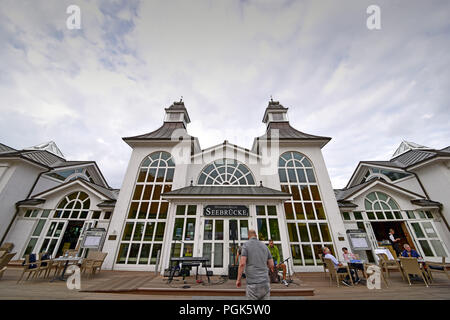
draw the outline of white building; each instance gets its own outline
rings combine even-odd
[[[321,149],[332,139],[303,133],[290,126],[287,116],[287,109],[277,102],[270,101],[263,117],[267,132],[254,140],[251,150],[226,142],[202,150],[198,139],[189,135],[186,128],[191,119],[182,101],[167,107],[163,126],[152,132],[122,139],[133,149],[120,192],[109,187],[94,161],[67,161],[53,142],[21,151],[0,144],[0,234],[3,242],[13,242],[19,258],[31,252],[49,251],[55,257],[67,249],[79,248],[85,230],[93,227],[104,228],[108,233],[102,250],[108,254],[104,264],[105,269],[163,271],[169,266],[170,257],[191,256],[207,256],[214,274],[226,274],[228,265],[233,263],[235,246],[247,241],[248,229],[255,229],[263,242],[273,239],[292,271],[323,271],[318,254],[323,246],[329,246],[337,257],[341,258],[341,249],[353,245],[348,239],[349,231],[358,229],[367,233],[371,249],[359,252],[366,260],[375,261],[374,250],[386,245],[388,229],[393,228],[404,243],[408,243],[428,259],[438,259],[442,256],[448,256],[450,240],[448,224],[450,217],[450,148],[437,150],[404,141],[389,161],[361,161],[345,189],[333,190]],[[233,242],[230,238],[230,231],[235,226],[238,238]]]
[[[235,220],[238,232],[237,244],[245,242],[249,228],[256,229],[262,241],[274,240],[284,258],[292,257],[288,264],[296,271],[321,270],[318,254],[323,246],[327,246],[338,252],[348,244],[344,226],[321,150],[331,138],[315,136],[301,132],[291,127],[287,119],[287,108],[271,100],[264,114],[263,121],[267,126],[266,134],[255,139],[251,151],[227,142],[201,150],[198,139],[187,134],[187,124],[191,121],[183,102],[174,102],[167,110],[163,125],[155,131],[138,136],[123,139],[133,150],[103,250],[110,253],[105,261],[106,267],[118,270],[163,270],[168,267],[170,256],[205,256],[209,258],[212,270],[217,274],[227,273],[228,265],[233,262],[233,243],[230,239],[230,229]]]
[[[0,223],[2,242],[9,242],[14,244],[15,259],[20,259],[26,254],[47,251],[53,256],[59,256],[64,250],[79,248],[84,231],[92,227],[103,228],[107,229],[117,197],[118,190],[111,189],[108,185],[97,165],[94,161],[67,161],[54,143],[52,142],[21,150],[17,150],[4,145],[0,145]]]
[[[401,245],[407,243],[427,259],[440,261],[442,256],[448,257],[450,240],[449,227],[448,223],[450,218],[450,147],[439,150],[433,149],[409,142],[403,141],[389,161],[361,161],[344,189],[335,191],[346,229],[362,229],[367,232],[374,248],[381,247],[388,238],[389,229],[393,228],[395,232],[401,239]],[[369,251],[368,258],[373,259]]]

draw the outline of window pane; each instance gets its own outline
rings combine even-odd
[[[419,242],[422,248],[423,252],[425,256],[434,256],[434,255],[429,244],[427,240],[419,240]]]
[[[196,205],[190,205],[188,206],[187,215],[196,215],[196,207],[197,209]]]
[[[434,238],[438,236],[437,235],[433,227],[431,222],[425,222],[423,223],[422,224],[423,228],[428,237]]]
[[[183,229],[184,225],[184,218],[176,218],[175,221],[173,235],[173,240],[181,240],[182,238]]]
[[[313,245],[313,251],[316,259],[316,263],[317,265],[321,265],[323,264],[319,256],[319,254],[322,254],[322,245]]]
[[[215,243],[214,246],[214,267],[223,267],[223,244],[221,243]]]
[[[152,241],[153,235],[154,230],[155,222],[148,222],[147,225],[144,236],[143,240],[146,241]]]
[[[296,227],[294,223],[287,223],[287,225],[289,236],[289,241],[292,242],[298,242],[298,237]]]
[[[354,212],[354,216],[356,220],[363,220],[362,213],[360,212]]]
[[[314,183],[316,182],[314,174],[312,169],[306,169],[306,173],[308,178],[308,180],[310,183]]]
[[[131,236],[133,228],[133,224],[135,223],[126,223],[126,224],[123,237],[122,240],[127,241],[131,240]]]
[[[294,219],[293,212],[292,203],[288,202],[287,201],[284,205],[285,212],[286,218],[287,219]]]
[[[305,223],[299,223],[298,225],[300,236],[301,242],[308,242],[310,241],[309,238],[307,227]]]
[[[326,242],[332,242],[331,237],[328,225],[329,224],[323,223],[318,224],[320,225],[321,232],[323,241]]]
[[[314,265],[314,260],[312,252],[312,248],[311,245],[302,245],[302,249],[304,257],[305,265]]]
[[[141,202],[139,211],[138,215],[138,219],[145,219],[147,214],[149,203],[150,202]]]
[[[276,219],[269,219],[270,234],[270,238],[275,241],[280,241],[280,235],[279,231],[278,220]]]
[[[192,257],[193,255],[193,244],[185,244],[183,250],[183,257]]]
[[[171,257],[181,257],[181,243],[173,243],[171,247]]]
[[[310,194],[309,193],[308,186],[306,185],[300,185],[302,196],[303,200],[311,200]]]
[[[440,240],[430,240],[431,244],[434,249],[435,253],[436,251],[436,256],[441,257],[447,257],[445,250]]]
[[[295,169],[287,169],[288,172],[289,182],[297,182],[297,180],[295,174]]]
[[[392,212],[388,211],[386,213],[385,211],[386,218],[389,219],[394,219],[393,214]]]
[[[313,211],[312,203],[304,203],[306,213],[308,221],[309,220],[315,220],[314,209]]]
[[[135,219],[136,217],[138,206],[139,202],[132,202],[130,206],[129,214],[128,215],[128,219]]]
[[[149,244],[143,244],[142,247],[140,256],[139,260],[139,264],[148,264],[150,253],[150,249],[151,245]]]
[[[210,243],[203,243],[203,252],[202,256],[208,258],[209,260],[206,264],[209,268],[211,265],[211,250],[212,244]]]
[[[45,219],[40,219],[34,231],[32,236],[38,236],[40,235],[42,230],[44,226],[46,221]]]
[[[256,209],[256,214],[259,215],[265,215],[265,207],[263,206],[258,206],[257,204]]]
[[[304,220],[305,218],[305,217],[302,205],[301,203],[294,203],[294,206],[296,214],[296,218],[300,220]]]
[[[223,220],[215,220],[215,237],[214,235],[215,240],[223,240]]]
[[[280,169],[278,170],[279,174],[280,182],[283,183],[283,182],[287,182],[287,179],[285,169]]]
[[[209,219],[207,220],[205,220],[204,229],[204,240],[212,240],[213,221],[214,220]]]
[[[293,185],[291,187],[291,191],[293,200],[299,201],[301,200],[299,190],[297,186]]]
[[[276,210],[276,206],[267,206],[267,211],[268,215],[272,215],[276,216],[277,214]]]
[[[317,185],[310,185],[312,196],[313,200],[320,201],[321,199],[319,194],[318,187]]]
[[[144,227],[144,223],[136,223],[136,224],[133,237],[133,241],[141,241],[142,236]]]
[[[24,255],[26,255],[32,253],[35,245],[38,239],[39,238],[31,238],[26,248]]]
[[[161,219],[165,219],[167,218],[168,206],[168,202],[164,201],[162,203],[161,201],[160,208],[159,217],[157,218]]]
[[[195,225],[196,219],[194,218],[191,218],[187,219],[187,222],[185,234],[185,241],[194,240],[195,232]]]
[[[127,252],[128,252],[129,244],[127,243],[122,243],[120,246],[119,252],[117,257],[117,261],[115,261],[119,264],[124,264],[126,260]]]
[[[264,241],[268,240],[268,236],[267,229],[266,219],[263,219],[259,218],[258,220],[257,218],[258,234],[258,238],[260,241]]]
[[[162,241],[164,236],[165,222],[158,222],[156,231],[154,241]]]
[[[153,186],[151,185],[146,185],[144,191],[142,198],[142,200],[147,200],[147,201],[151,200],[151,195]],[[139,200],[139,198],[138,198],[135,200]]]
[[[240,239],[243,240],[248,240],[248,220],[240,220]]]
[[[306,182],[306,177],[304,169],[296,169],[300,184],[301,183],[306,183],[307,181]]]
[[[185,213],[186,206],[184,205],[178,205],[176,211],[176,215],[184,215]]]
[[[150,207],[148,217],[148,219],[156,219],[158,210],[159,202],[152,201]]]
[[[162,245],[163,244],[153,244],[152,254],[151,257],[150,264],[156,264],[158,253],[158,251],[161,251]],[[160,254],[161,256],[161,253]]]
[[[424,238],[425,236],[419,224],[417,223],[413,223],[411,224],[413,228],[417,238]]]
[[[313,223],[311,224],[310,222],[309,226],[311,237],[313,242],[318,242],[322,241],[320,239],[319,231],[317,225],[318,224]]]
[[[301,253],[299,245],[291,245],[291,249],[293,262],[294,265],[303,265],[302,260]]]
[[[367,212],[368,219],[373,220],[375,220],[375,214],[372,212]]]

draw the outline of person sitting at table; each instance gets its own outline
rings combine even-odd
[[[404,249],[405,249],[401,254],[402,257],[412,257],[421,259],[423,258],[419,255],[417,251],[411,248],[408,244],[404,244]]]
[[[345,247],[342,248],[342,249],[345,262],[349,263],[350,266],[354,269],[355,269],[355,275],[356,281],[360,282],[359,281],[359,279],[357,270],[361,270],[364,274],[364,265],[361,263],[352,263],[351,260],[359,260],[359,258],[356,254],[349,252],[347,248]]]
[[[330,259],[333,263],[336,269],[337,273],[347,273],[347,268],[344,267],[342,263],[341,263],[332,255],[330,250],[328,247],[324,247],[323,250],[324,259]],[[356,284],[360,282],[359,278],[358,277],[355,281],[353,269],[349,271],[352,277],[352,281]],[[346,286],[350,286],[349,279],[351,278],[347,275],[345,279],[341,282]]]

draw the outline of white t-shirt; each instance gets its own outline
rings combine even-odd
[[[332,254],[328,253],[323,257],[331,260],[332,260],[332,261],[336,267],[340,264],[339,263],[338,261]]]

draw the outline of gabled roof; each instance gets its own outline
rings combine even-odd
[[[282,191],[277,190],[261,186],[189,186],[163,193],[161,197],[166,198],[189,197],[201,197],[212,196],[217,197],[224,196],[243,197],[241,198],[253,197],[284,198],[289,199],[291,195]]]
[[[347,187],[353,183],[353,179],[357,178],[357,174],[360,170],[363,165],[376,166],[380,166],[389,167],[394,169],[398,169],[402,171],[406,171],[414,166],[436,158],[441,157],[450,158],[450,147],[447,147],[440,150],[434,149],[412,149],[405,152],[388,161],[360,161],[357,167],[350,178]]]
[[[257,154],[246,148],[244,148],[235,144],[229,143],[229,141],[228,140],[224,140],[224,142],[207,148],[202,150],[201,151],[194,154],[193,157],[198,157],[208,153],[212,153],[217,151],[216,150],[222,149],[223,151],[223,156],[226,157],[226,149],[228,148],[233,149],[234,153],[241,152],[246,155],[253,156],[257,158],[260,158],[261,156]]]
[[[68,187],[76,184],[80,184],[90,190],[100,194],[107,200],[117,200],[118,194],[118,190],[116,189],[106,188],[81,178],[77,178],[66,182],[32,196],[32,199],[39,199],[44,198],[48,195]]]
[[[4,144],[0,143],[0,154],[3,153],[8,152],[12,152],[17,151],[17,150]]]
[[[391,189],[393,189],[401,193],[406,194],[415,199],[425,199],[425,197],[409,190],[402,188],[397,185],[387,182],[382,179],[378,178],[374,178],[353,187],[336,190],[335,189],[335,193],[337,201],[351,200],[353,196],[361,192],[362,191],[367,190],[372,187],[376,184],[380,184]]]
[[[59,157],[64,159],[65,158],[60,149],[59,149],[54,141],[50,141],[48,142],[47,142],[30,147],[23,149],[26,150],[34,150],[47,151]]]

